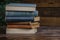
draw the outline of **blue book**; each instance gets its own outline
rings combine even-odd
[[[7,22],[23,22],[34,21],[34,17],[7,17],[5,18]]]
[[[16,6],[27,7],[36,7],[36,4],[32,4],[20,3],[11,3],[7,5],[10,6]]]
[[[26,11],[25,12],[23,11],[7,11],[6,13],[6,17],[31,17],[38,16],[38,11],[28,11],[30,12]]]

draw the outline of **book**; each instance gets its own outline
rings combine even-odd
[[[7,25],[7,28],[24,28],[22,29],[26,28],[24,29],[29,29],[33,27],[30,25]]]
[[[16,25],[12,24],[14,25],[9,25],[8,23],[7,28],[24,28],[22,29],[27,28],[25,29],[29,28],[27,29],[36,28],[40,26],[39,24],[35,24],[25,25]]]
[[[7,28],[6,30],[6,34],[35,34],[37,31],[37,29],[20,29],[14,28],[16,29],[11,28]]]
[[[34,21],[34,17],[6,17],[6,21],[9,22],[21,22],[30,21]]]
[[[8,22],[7,25],[26,25],[35,24],[39,24],[39,22]]]
[[[8,22],[7,25],[29,25],[31,23],[29,22]]]
[[[18,11],[33,11],[37,10],[33,7],[13,7],[10,6],[6,7],[6,10]]]
[[[36,21],[40,21],[40,17],[7,17],[5,18],[7,22],[26,22],[31,21],[32,22]]]
[[[38,16],[38,11],[6,11],[6,17],[33,17],[31,16],[35,17],[33,16]]]
[[[27,4],[15,3],[11,3],[7,5],[6,6],[6,10],[18,11],[35,11],[36,9],[36,4]]]
[[[36,7],[36,4],[32,4],[20,3],[11,3],[6,6],[13,6],[16,7],[14,6],[23,7]]]

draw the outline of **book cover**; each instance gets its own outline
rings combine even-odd
[[[16,6],[21,7],[19,6],[26,7],[36,7],[36,4],[32,4],[20,3],[11,3],[6,6]]]
[[[6,11],[6,17],[31,17],[38,16],[38,11]]]
[[[7,24],[7,27],[10,28],[37,28],[41,25],[39,23],[37,24],[32,24],[26,25],[22,24],[18,25],[17,23],[17,25],[13,24]]]
[[[16,29],[11,28],[7,28],[6,30],[6,34],[35,34],[37,31],[37,29],[20,29],[14,28]]]
[[[7,25],[7,28],[19,28],[17,29],[21,28],[25,29],[23,28],[28,29],[32,28],[32,26],[30,25]]]
[[[25,22],[30,21],[34,21],[34,17],[7,17],[5,18],[7,22]]]
[[[40,23],[38,22],[8,22],[7,25],[26,25],[35,24],[33,25],[38,24]]]
[[[7,25],[29,25],[31,23],[29,22],[8,22]]]
[[[16,7],[10,6],[6,6],[6,11],[10,10],[11,11],[35,11],[37,9],[34,7]]]

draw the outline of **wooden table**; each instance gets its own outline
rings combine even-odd
[[[0,40],[6,40],[4,39],[9,40],[60,40],[60,27],[40,27],[39,29],[38,27],[38,32],[35,34],[12,34],[0,35]]]
[[[6,35],[2,36],[1,34],[0,39],[1,40],[60,40],[60,36],[45,36],[37,34],[10,34]]]

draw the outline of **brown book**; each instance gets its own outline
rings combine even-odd
[[[7,28],[24,28],[28,29],[33,28],[38,28],[40,26],[38,25],[7,25]]]
[[[32,26],[30,25],[7,25],[7,28],[32,28]]]
[[[9,25],[26,25],[35,24],[39,24],[39,22],[10,22],[6,24]]]
[[[32,24],[28,25],[7,25],[8,28],[37,28],[41,25],[39,24]]]

